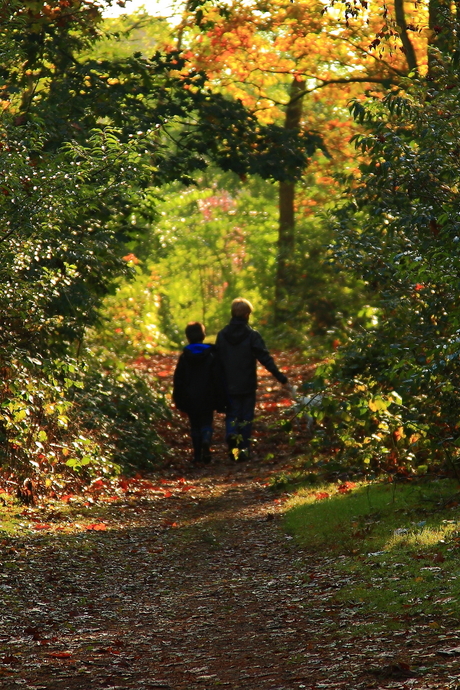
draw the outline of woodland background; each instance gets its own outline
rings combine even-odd
[[[295,350],[298,356],[318,363],[314,377],[303,385],[306,394],[322,393],[323,405],[316,410],[317,432],[304,453],[335,470],[358,476],[458,473],[459,451],[459,157],[460,153],[459,62],[460,5],[439,0],[415,2],[318,2],[314,0],[188,1],[177,26],[140,12],[112,20],[101,17],[110,0],[14,1],[0,4],[0,110],[0,464],[3,486],[11,487],[31,476],[45,492],[60,492],[69,480],[159,468],[171,453],[158,431],[169,409],[156,378],[135,367],[153,353],[180,348],[184,325],[193,318],[205,321],[210,339],[227,319],[231,300],[241,293],[256,304],[254,325],[261,328],[272,350]]]

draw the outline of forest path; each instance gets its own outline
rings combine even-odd
[[[3,603],[0,613],[0,685],[2,689],[59,690],[166,688],[172,690],[288,690],[413,688],[427,690],[454,688],[456,661],[436,657],[440,637],[426,624],[384,636],[372,631],[372,618],[362,616],[358,605],[340,603],[335,597],[344,582],[334,569],[331,557],[303,552],[280,527],[284,499],[267,488],[267,475],[291,463],[292,446],[286,447],[266,416],[258,420],[259,431],[266,430],[253,461],[243,464],[229,463],[224,449],[216,451],[212,465],[200,468],[188,466],[184,420],[177,415],[168,430],[181,441],[168,472],[148,480],[121,481],[114,495],[95,484],[92,492],[68,504],[69,513],[47,506],[24,510],[24,536],[3,541],[4,560],[0,572],[0,593]],[[266,379],[260,395],[265,410],[275,414],[286,406],[276,382],[266,398],[264,387],[273,385]],[[153,364],[167,382],[173,363],[170,358]]]

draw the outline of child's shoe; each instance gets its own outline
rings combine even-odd
[[[248,461],[250,456],[250,452],[248,448],[244,448],[246,449],[239,449],[235,459],[236,459],[237,462],[243,462]]]

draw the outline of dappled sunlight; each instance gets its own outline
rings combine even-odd
[[[389,551],[407,548],[412,549],[428,549],[443,543],[454,535],[457,535],[460,525],[460,521],[442,520],[441,524],[436,524],[432,526],[423,524],[424,520],[414,526],[413,522],[409,528],[404,527],[395,529],[393,533],[385,544],[384,549]]]

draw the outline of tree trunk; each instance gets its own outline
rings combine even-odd
[[[291,307],[296,288],[295,251],[295,213],[294,209],[295,195],[295,182],[284,181],[279,183],[279,227],[277,251],[277,266],[275,282],[275,306],[274,311],[275,325],[280,325],[292,316]],[[305,82],[294,79],[291,85],[289,102],[286,109],[285,124],[285,129],[295,129],[301,126],[303,94],[305,87]]]
[[[399,29],[405,55],[409,71],[414,71],[418,69],[416,54],[408,33],[404,7],[404,0],[395,0],[395,13],[396,23]]]

